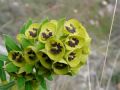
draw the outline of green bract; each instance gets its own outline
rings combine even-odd
[[[52,67],[52,61],[48,56],[48,55],[42,52],[38,52],[38,54],[37,52],[38,58],[43,66],[48,69],[51,69]]]
[[[36,23],[32,23],[34,24],[31,24],[27,30],[26,29],[25,36],[29,39],[33,39],[37,38],[37,33],[39,29],[40,25],[41,24]]]
[[[75,67],[80,63],[80,59],[82,56],[81,50],[80,49],[76,49],[72,51],[69,51],[66,55],[66,59],[68,63],[70,66],[71,67]]]
[[[62,59],[65,53],[65,48],[63,43],[61,43],[63,42],[59,40],[54,38],[50,38],[49,41],[48,39],[45,45],[45,48],[48,56],[53,60],[56,61],[58,61]]]
[[[8,57],[10,61],[12,61],[13,64],[19,67],[20,67],[24,66],[25,62],[25,60],[23,56],[22,52],[18,51],[11,51],[8,53]]]
[[[75,75],[79,72],[80,68],[86,64],[88,56],[90,53],[90,45],[91,39],[88,34],[85,28],[84,27],[78,20],[74,19],[67,20],[64,18],[57,20],[49,20],[47,17],[46,19],[39,23],[35,22],[34,24],[31,19],[21,28],[20,33],[18,33],[16,39],[17,37],[18,45],[13,39],[13,38],[8,35],[4,35],[5,45],[8,52],[8,56],[4,55],[0,57],[2,59],[1,62],[1,71],[4,64],[3,60],[4,61],[6,61],[5,64],[4,68],[13,79],[17,81],[18,87],[24,86],[23,89],[28,90],[32,90],[33,87],[36,90],[47,90],[45,79],[52,80],[52,75]],[[4,77],[0,80],[5,80],[6,78]],[[2,73],[5,74],[5,72]],[[41,86],[38,85],[42,84],[41,85]]]
[[[64,61],[66,60],[61,60],[59,61],[54,63],[52,67],[54,71],[55,74],[67,74],[69,70],[69,65]]]
[[[76,35],[71,35],[73,36],[68,36],[68,38],[66,38],[65,45],[67,50],[71,50],[79,48],[83,48],[82,47],[85,43],[85,39],[83,37]]]
[[[35,52],[37,52],[35,47],[31,46],[30,46],[24,49],[24,57],[27,63],[34,65],[35,63],[36,61],[37,63],[38,58],[37,57],[37,53]]]
[[[49,38],[54,36],[55,35],[56,25],[54,23],[50,22],[46,23],[41,27],[41,28],[38,38],[39,41],[45,43],[48,38],[49,40]]]

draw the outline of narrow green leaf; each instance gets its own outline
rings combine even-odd
[[[17,85],[19,90],[23,90],[23,89],[25,85],[25,78],[23,77],[18,77],[17,80]]]
[[[4,63],[3,61],[0,61],[0,69],[3,67]]]
[[[59,20],[57,25],[57,29],[56,36],[58,38],[62,36],[62,31],[64,28],[65,18],[63,18]]]
[[[44,78],[45,77],[43,77],[39,75],[38,78],[40,81],[41,87],[44,89],[42,90],[47,90],[46,82]]]
[[[28,80],[25,84],[25,90],[33,90],[32,87],[30,80],[29,82]]]
[[[0,69],[0,77],[1,81],[5,81],[6,79],[6,74],[4,70],[2,69]]]
[[[7,51],[9,52],[13,49],[10,49],[6,44],[5,46]]]
[[[18,45],[17,45],[15,41],[12,37],[8,35],[4,35],[4,39],[6,47],[10,49],[8,50],[19,50],[17,51],[21,50]]]
[[[32,43],[28,40],[24,38],[22,39],[22,43],[21,43],[23,48],[25,48],[30,45],[32,45]]]
[[[22,34],[26,33],[25,32],[32,23],[32,19],[29,19],[27,23],[24,24],[19,33]]]
[[[6,55],[0,55],[0,61],[6,61],[8,58]]]
[[[40,50],[45,48],[45,44],[40,42],[36,44],[35,43],[35,47],[39,50]]]
[[[8,72],[17,72],[18,71],[18,67],[16,66],[11,62],[7,64],[6,63],[5,70]]]
[[[61,29],[59,28],[64,27],[64,25],[66,18],[63,18],[58,21],[57,29]]]
[[[41,21],[41,24],[39,30],[42,30],[41,29],[41,28],[43,25],[49,21],[48,17],[46,18],[45,19]],[[37,32],[39,33],[41,31]]]
[[[41,25],[42,25],[48,22],[49,21],[48,17],[46,18],[45,19],[41,21]]]
[[[18,33],[23,34],[25,33],[25,28],[26,24],[24,24],[20,30],[21,31]]]
[[[33,66],[32,66],[28,64],[27,64],[23,67],[21,67],[18,73],[24,73],[22,72],[31,73],[33,70]]]
[[[12,81],[4,85],[0,85],[0,90],[7,90],[11,88],[15,83],[15,81]]]

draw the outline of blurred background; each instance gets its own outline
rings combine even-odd
[[[103,74],[103,78],[100,86],[100,81],[103,64],[105,59],[105,55],[110,29],[115,4],[115,0],[0,0],[0,52],[1,54],[6,53],[6,51],[4,47],[4,44],[2,34],[8,34],[14,37],[14,39],[20,28],[29,18],[35,19],[33,20],[41,22],[40,21],[47,17],[51,19],[58,19],[64,17],[68,18],[66,19],[74,18],[78,19],[86,28],[89,34],[92,39],[91,49],[91,53],[88,59],[88,63],[84,66],[82,67],[80,71],[77,75],[73,77],[67,76],[56,76],[52,82],[48,82],[50,90],[105,90],[106,86],[109,85],[109,89],[107,90],[120,90],[120,56],[119,58],[120,50],[120,0],[118,0],[116,14],[111,37],[110,43],[105,70]],[[117,59],[117,64],[113,67],[115,59],[116,61]],[[112,79],[111,76],[112,70],[114,70],[112,75]],[[110,80],[110,83],[107,82]]]

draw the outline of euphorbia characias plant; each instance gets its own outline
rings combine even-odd
[[[35,22],[35,23],[30,19],[21,29],[19,33],[17,34],[16,38],[18,43],[15,42],[12,37],[8,35],[4,35],[4,39],[6,48],[8,53],[7,55],[1,55],[0,58],[0,77],[2,82],[0,88],[0,90],[9,90],[11,87],[11,90],[46,90],[47,88],[46,83],[46,79],[51,80],[53,75],[68,75],[72,76],[77,74],[78,73],[80,68],[85,64],[87,60],[86,60],[90,52],[90,45],[91,39],[86,31],[84,27],[78,20],[74,19],[66,20],[64,17],[63,19],[57,20],[52,20],[46,19],[42,21],[39,23]],[[6,72],[8,77],[9,74],[9,79],[10,80],[6,79]]]

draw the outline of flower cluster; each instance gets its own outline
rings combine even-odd
[[[17,36],[17,40],[19,43],[19,49],[15,50],[8,50],[8,59],[11,60],[7,63],[6,68],[12,61],[12,65],[15,65],[17,68],[16,72],[12,73],[10,73],[18,76],[20,75],[24,75],[24,76],[29,78],[31,76],[34,80],[35,78],[36,73],[40,75],[46,76],[48,73],[60,75],[73,75],[77,74],[79,70],[85,63],[90,51],[90,47],[89,49],[91,39],[85,29],[80,22],[74,19],[67,20],[67,22],[65,19],[61,19],[59,20],[44,20],[43,22],[39,23],[30,23],[22,28],[20,32]]]

